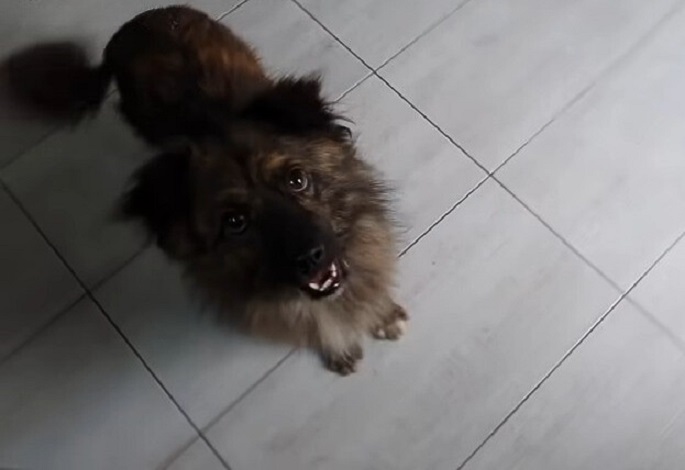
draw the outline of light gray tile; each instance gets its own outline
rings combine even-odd
[[[203,307],[201,301],[190,294],[178,267],[173,265],[156,249],[151,248],[96,291],[95,295],[181,405],[199,426],[203,426],[220,413],[282,358],[289,349],[237,334],[219,322],[215,312]]]
[[[425,0],[421,2],[406,0],[348,0],[335,2],[324,0],[301,0],[303,6],[372,67],[376,68],[452,11],[463,4],[466,0]]]
[[[586,256],[625,289],[639,277],[685,228],[685,136],[681,125],[685,96],[681,78],[685,73],[685,59],[679,46],[685,39],[685,14],[681,13],[666,24],[664,29],[612,75],[600,84],[536,139],[498,173],[501,180]]]
[[[166,470],[224,470],[224,467],[219,460],[211,451],[204,441],[198,439],[193,444],[167,466],[163,468]]]
[[[127,185],[131,173],[144,162],[149,151],[139,142],[119,116],[111,100],[106,102],[101,113],[93,119],[73,129],[66,129],[54,134],[4,170],[1,176],[77,274],[86,283],[92,285],[117,268],[139,248],[144,240],[133,226],[115,221],[114,216],[117,204]]]
[[[60,127],[59,124],[40,119],[39,117],[17,108],[9,103],[4,86],[0,83],[0,168],[9,164],[34,145],[38,143]]]
[[[684,313],[685,299],[685,292],[682,288],[682,284],[685,279],[685,244],[681,240],[630,294],[630,299],[635,301],[646,310],[648,315],[652,315],[670,329],[681,341],[685,342],[685,317]]]
[[[641,1],[583,0],[570,2],[563,0],[525,0],[514,2],[481,0],[468,3],[458,12],[390,63],[381,73],[439,126],[489,169],[493,169],[552,118],[561,108],[583,89],[611,62],[626,52],[635,41],[655,24],[676,1],[672,0]]]
[[[166,0],[119,0],[115,1],[97,0],[60,0],[40,1],[4,0],[0,5],[0,61],[10,54],[20,49],[40,42],[78,39],[88,46],[94,61],[99,61],[102,49],[111,36],[122,24],[141,12],[154,7],[177,4],[178,2]],[[47,122],[14,106],[8,105],[7,95],[0,89],[0,167],[15,158],[57,127],[55,123]],[[203,10],[216,17],[232,8],[239,0],[192,0],[185,3]]]
[[[0,218],[3,227],[0,237],[0,359],[23,342],[38,328],[48,322],[52,317],[65,309],[83,293],[76,281],[40,235],[10,198],[4,190],[0,189]]]
[[[375,77],[370,77],[341,100],[338,108],[353,120],[352,128],[362,157],[377,167],[395,189],[395,196],[399,222],[405,229],[402,237],[404,246],[413,240],[487,175],[481,170],[381,81]]]
[[[305,13],[291,1],[275,0],[252,0],[226,17],[225,22],[238,34],[252,45],[263,59],[265,67],[274,75],[289,74],[300,76],[312,73],[322,73],[325,94],[331,99],[335,99],[367,75],[370,71]]]
[[[311,354],[298,354],[287,361],[208,431],[208,437],[236,470],[259,468],[300,469],[305,468],[348,469],[454,469],[457,462],[466,456],[611,303],[618,295],[494,183],[486,183],[401,260],[401,294],[412,316],[407,337],[394,344],[375,343],[366,349],[366,358],[359,373],[343,379],[325,371]]]
[[[496,435],[465,468],[469,470],[505,468],[513,470],[547,469],[574,470],[585,468],[620,470],[669,470],[681,467],[685,457],[685,448],[682,444],[685,436],[685,358],[679,349],[627,304],[621,304],[611,315]]]
[[[20,468],[80,469],[154,469],[170,454],[194,438],[194,431],[90,301],[83,301],[29,345],[0,366],[0,458],[3,467]]]

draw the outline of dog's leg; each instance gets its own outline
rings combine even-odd
[[[356,372],[358,363],[363,357],[363,348],[357,343],[355,343],[343,350],[322,350],[322,356],[325,366],[330,370],[344,376]]]
[[[404,308],[392,301],[390,301],[390,305],[386,313],[382,316],[379,324],[373,327],[371,333],[374,338],[385,340],[397,340],[405,333],[409,317]]]
[[[328,369],[342,375],[348,375],[356,371],[358,363],[363,358],[363,351],[361,345],[362,338],[359,332],[351,326],[342,322],[336,321],[335,316],[329,316],[322,312],[317,318],[317,334],[318,349],[325,365]]]

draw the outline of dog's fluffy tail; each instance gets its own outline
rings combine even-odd
[[[112,76],[105,63],[97,68],[90,65],[85,48],[76,42],[61,42],[38,44],[19,51],[6,59],[2,66],[4,78],[9,97],[14,105],[23,107],[43,118],[74,121],[91,112],[98,110],[106,95]]]

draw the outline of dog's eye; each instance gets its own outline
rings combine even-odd
[[[248,221],[247,217],[244,213],[237,211],[230,211],[225,214],[222,221],[222,233],[226,235],[230,234],[235,235],[239,234],[245,231],[248,225]]]
[[[307,174],[302,170],[298,168],[295,168],[290,170],[287,177],[287,181],[288,187],[291,191],[296,192],[301,192],[305,190],[309,187],[309,179]]]

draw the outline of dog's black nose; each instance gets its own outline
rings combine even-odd
[[[296,259],[296,266],[299,275],[306,279],[309,278],[318,272],[321,268],[325,258],[325,250],[322,244],[310,249]]]

